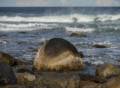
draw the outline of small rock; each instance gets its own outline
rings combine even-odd
[[[82,58],[84,58],[84,54],[81,52],[79,52],[79,56]]]
[[[35,67],[38,71],[41,70],[58,70],[56,71],[61,70],[75,70],[80,69],[84,67],[84,65],[82,61],[82,59],[79,53],[75,47],[69,42],[66,40],[59,38],[54,38],[52,39],[51,39],[44,44],[38,51],[34,61],[34,69]]]
[[[100,44],[94,44],[93,47],[96,48],[108,48],[108,46]]]
[[[18,65],[20,66],[16,66],[15,71],[18,73],[22,73],[26,72],[33,73],[33,68],[32,70],[33,66],[31,65]]]
[[[0,52],[0,62],[8,64],[12,66],[13,64],[14,66],[14,58],[10,55],[6,53],[2,52]]]
[[[11,66],[20,65],[28,64],[29,63],[22,60],[16,59],[12,56],[6,53],[2,52],[0,52],[0,62],[5,63]]]
[[[31,64],[31,62],[20,59],[14,59],[14,65],[27,65]]]
[[[107,64],[97,67],[96,72],[96,76],[97,76],[102,79],[105,79],[110,77],[116,75],[120,74],[120,69],[118,67],[111,64]]]
[[[87,35],[83,33],[79,33],[73,32],[75,33],[71,33],[70,36],[75,37],[87,37]]]
[[[102,88],[100,84],[98,83],[97,83],[90,81],[80,81],[80,88]]]
[[[36,79],[35,75],[32,74],[27,72],[23,72],[25,73],[16,73],[17,81],[17,82],[21,84],[22,83],[23,84],[28,82],[32,82]]]

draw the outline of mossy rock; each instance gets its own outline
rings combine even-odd
[[[104,65],[97,67],[96,71],[96,75],[99,79],[103,79],[103,80],[113,76],[119,75],[120,73],[120,68],[111,64],[104,64]]]
[[[1,63],[5,63],[12,66],[12,64],[13,66],[15,62],[14,57],[13,57],[10,55],[6,53],[2,52],[0,52],[0,61]]]

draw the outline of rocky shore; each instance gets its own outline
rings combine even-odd
[[[111,64],[95,65],[91,64],[87,62],[83,62],[82,59],[84,58],[82,53],[79,53],[75,47],[69,42],[63,39],[57,38],[53,38],[55,39],[52,39],[43,44],[43,47],[39,48],[37,54],[35,58],[32,62],[28,62],[18,59],[16,59],[12,56],[6,53],[2,52],[0,52],[0,88],[120,88],[120,66],[118,66]],[[102,47],[103,49],[103,46],[97,45],[92,46],[95,47]]]

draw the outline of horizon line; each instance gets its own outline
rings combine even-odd
[[[104,7],[109,7],[107,8],[112,7],[120,7],[120,6],[0,6],[1,7],[72,7],[70,8],[79,7],[97,7],[95,8]]]

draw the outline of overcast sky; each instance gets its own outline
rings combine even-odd
[[[120,6],[120,0],[0,0],[0,7],[5,7],[8,6],[6,7],[13,6],[15,7],[16,6],[23,6],[21,7],[26,6]]]

